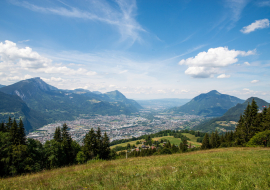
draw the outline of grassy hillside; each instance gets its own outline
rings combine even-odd
[[[180,154],[123,159],[111,161],[93,161],[83,165],[74,166],[28,175],[11,178],[1,179],[0,184],[0,189],[95,189],[269,189],[270,187],[270,148],[229,148],[227,149],[216,149]]]
[[[155,141],[160,141],[161,139],[165,139],[169,140],[171,144],[179,145],[181,143],[181,139],[179,138],[175,138],[172,136],[164,136],[162,137],[156,137],[152,139]],[[183,135],[187,136],[190,140],[191,138],[191,140],[187,142],[190,143],[193,145],[197,146],[201,146],[201,143],[198,143],[197,140],[198,137],[194,137],[196,136],[188,133],[183,133]],[[114,145],[109,148],[116,148],[114,147],[119,146],[126,147],[129,142],[131,146],[133,145],[137,146],[141,146],[143,144],[136,145],[136,142],[139,141],[143,141],[143,139],[139,140],[137,140],[128,142],[115,145]]]

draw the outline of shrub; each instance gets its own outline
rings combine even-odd
[[[265,130],[267,131],[260,132],[253,136],[250,140],[250,141],[245,145],[249,147],[262,146],[270,146],[270,130]]]
[[[171,150],[167,148],[163,148],[160,152],[160,154],[172,154],[172,151]]]

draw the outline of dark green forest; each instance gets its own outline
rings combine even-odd
[[[109,139],[105,132],[103,136],[99,128],[96,132],[92,129],[91,129],[84,139],[84,145],[80,146],[77,142],[72,139],[68,132],[68,128],[65,123],[62,128],[58,127],[55,131],[54,138],[43,145],[38,140],[26,139],[24,125],[21,119],[18,122],[14,119],[9,118],[9,122],[0,124],[0,176],[10,176],[41,171],[45,169],[50,169],[67,166],[79,163],[84,163],[88,160],[95,159],[101,159],[105,160],[113,158],[109,145]]]

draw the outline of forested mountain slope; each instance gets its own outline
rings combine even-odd
[[[182,106],[173,108],[169,110],[169,112],[176,113],[182,113],[186,114],[199,115],[209,117],[215,117],[222,116],[227,110],[236,105],[239,103],[243,103],[245,101],[236,97],[224,94],[222,94],[215,90],[213,90],[209,92],[204,94],[201,94],[192,99],[191,101]]]
[[[1,102],[0,107],[0,122],[7,121],[9,117],[15,118],[19,118],[21,117],[25,125],[25,128],[27,132],[31,131],[37,128],[41,127],[47,123],[46,119],[48,119],[48,117],[46,114],[42,114],[39,112],[29,108],[21,99],[20,97],[14,95],[10,95],[0,92],[0,98]]]
[[[255,97],[249,97],[245,102],[241,104],[237,104],[237,105],[229,109],[223,116],[216,118],[211,119],[204,122],[198,125],[193,128],[195,130],[199,130],[207,132],[216,130],[216,128],[228,130],[234,130],[236,125],[235,121],[236,122],[238,122],[239,119],[241,114],[243,114],[244,110],[246,109],[247,105],[251,103],[253,99],[255,100],[260,110],[264,109],[263,108],[263,106],[269,106],[269,103],[259,98]]]

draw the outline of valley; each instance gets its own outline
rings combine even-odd
[[[203,121],[204,117],[193,115],[181,115],[161,114],[157,114],[153,115],[147,111],[148,112],[142,111],[135,115],[127,115],[105,116],[100,115],[90,116],[85,115],[72,121],[60,121],[46,125],[28,134],[26,138],[32,138],[38,140],[44,144],[48,140],[52,140],[56,128],[66,123],[70,129],[69,132],[72,138],[81,144],[86,133],[92,128],[97,131],[98,127],[101,129],[102,133],[106,132],[110,139],[110,141],[129,138],[142,136],[142,135],[155,133],[164,130],[170,130],[191,129]]]

